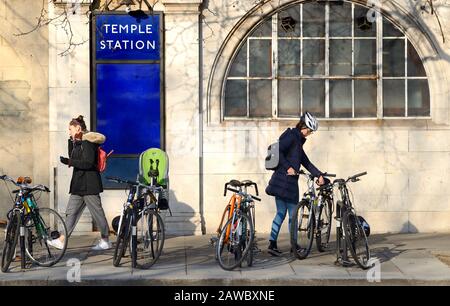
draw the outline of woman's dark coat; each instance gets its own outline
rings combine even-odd
[[[303,149],[303,145],[306,140],[297,128],[293,129],[288,129],[279,137],[279,165],[274,172],[266,189],[266,193],[269,195],[279,197],[284,200],[291,203],[298,203],[299,199],[299,191],[298,182],[299,176],[287,176],[287,170],[291,167],[296,171],[300,171],[300,166],[302,165],[312,174],[317,177],[321,175],[321,172],[311,163]]]
[[[98,156],[98,147],[105,142],[105,136],[99,133],[92,132],[88,132],[82,135],[82,140],[73,141],[69,138],[69,166],[74,168],[70,187],[70,194],[83,196],[84,195],[97,195],[103,191],[102,183],[99,171],[97,170]]]

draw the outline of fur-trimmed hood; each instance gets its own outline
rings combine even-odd
[[[106,138],[103,134],[95,132],[88,132],[84,134],[83,133],[82,140],[84,141],[88,141],[92,143],[95,143],[100,145],[104,143],[106,139]]]

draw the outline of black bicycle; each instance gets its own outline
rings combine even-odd
[[[345,266],[351,265],[351,263],[348,259],[348,250],[349,250],[354,261],[363,269],[367,269],[371,267],[370,260],[370,251],[367,236],[362,223],[356,212],[351,200],[348,186],[346,185],[350,182],[356,182],[360,180],[359,177],[366,175],[368,172],[364,172],[349,177],[346,179],[336,179],[333,182],[318,188],[320,191],[329,190],[334,186],[338,187],[340,198],[336,203],[336,234],[337,238],[336,249],[337,258],[336,263]]]
[[[7,214],[8,221],[6,231],[5,241],[2,255],[1,268],[2,272],[7,272],[10,265],[16,256],[16,247],[19,239],[21,268],[25,269],[27,265],[27,257],[34,263],[40,266],[49,267],[59,262],[64,255],[67,247],[67,239],[64,240],[63,248],[59,249],[52,246],[48,240],[57,239],[61,236],[67,237],[67,231],[65,223],[63,219],[55,210],[48,208],[39,208],[35,194],[42,192],[50,192],[49,188],[43,185],[39,185],[31,186],[32,179],[28,177],[20,177],[17,181],[3,174],[0,179],[12,183],[20,189],[11,192],[15,195],[14,206]]]
[[[165,237],[164,223],[159,213],[158,202],[159,195],[162,191],[163,187],[142,184],[142,183],[123,179],[115,177],[107,177],[107,179],[115,182],[128,184],[130,190],[126,202],[123,207],[119,222],[117,233],[117,239],[113,259],[113,265],[117,267],[124,256],[128,247],[130,251],[133,268],[148,269],[159,259],[164,245]]]
[[[303,197],[295,209],[292,218],[290,232],[291,249],[295,256],[300,259],[304,259],[310,254],[314,238],[318,249],[321,253],[327,249],[330,237],[332,220],[332,210],[333,202],[332,193],[326,192],[319,192],[317,197],[314,186],[314,176],[301,170],[294,175],[301,175],[307,177],[308,190],[304,193]],[[325,177],[335,177],[335,174],[325,173],[321,175],[329,182]]]

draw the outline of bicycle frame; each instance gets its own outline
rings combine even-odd
[[[21,260],[21,268],[26,269],[25,236],[26,224],[25,224],[27,216],[30,216],[33,221],[36,230],[45,241],[49,237],[45,229],[46,228],[45,223],[40,216],[38,212],[38,207],[33,195],[32,191],[25,191],[20,187],[15,198],[13,210],[10,210],[12,218],[18,210],[20,214],[19,227],[19,241]],[[30,253],[32,254],[32,249],[30,246]]]
[[[235,212],[241,208],[241,200],[242,200],[241,196],[237,195],[238,194],[233,194],[230,200],[229,205],[229,210],[228,219],[232,219],[233,220],[227,228],[226,231],[225,241],[223,242],[227,243],[230,236],[232,224],[234,224],[236,216]]]
[[[342,227],[342,218],[347,210],[354,210],[350,197],[349,190],[347,184],[350,181],[355,182],[359,180],[358,177],[367,174],[365,171],[364,173],[360,173],[348,178],[347,180],[342,179],[338,179],[333,182],[333,185],[337,185],[338,187],[340,198],[336,203],[336,213],[335,217],[336,223],[336,250],[337,262],[342,262],[343,266],[350,264],[348,257],[348,251],[347,242],[345,238],[345,232]],[[342,248],[342,254],[340,253]]]
[[[223,213],[219,227],[217,230],[217,238],[211,238],[211,244],[216,246],[216,258],[223,269],[229,270],[241,265],[243,260],[247,260],[248,266],[252,266],[254,249],[256,249],[254,224],[255,220],[254,207],[254,200],[261,201],[261,199],[248,193],[247,191],[248,187],[254,186],[257,195],[258,193],[257,184],[249,180],[240,181],[236,180],[232,180],[225,184],[224,191],[224,196],[226,196],[228,191],[233,192]],[[222,261],[224,257],[234,254],[234,262],[230,267],[228,259],[226,264]],[[230,184],[233,188],[229,188]]]
[[[310,209],[310,213],[308,217],[308,222],[307,227],[309,230],[312,219],[313,218],[317,221],[318,211],[318,205],[321,205],[321,202],[316,195],[315,189],[314,186],[314,178],[312,175],[302,172],[298,173],[298,174],[306,177],[307,179],[307,186],[308,186],[307,190],[304,194],[302,200],[303,201],[307,201],[311,205]],[[297,225],[300,229],[301,225],[301,224]],[[315,223],[317,226],[317,222]],[[303,222],[303,220],[300,221]]]
[[[117,236],[121,235],[122,223],[127,212],[131,209],[130,219],[131,225],[130,248],[133,261],[132,268],[134,267],[136,256],[137,258],[137,249],[136,249],[138,237],[137,227],[139,219],[149,210],[158,210],[158,193],[163,191],[163,187],[151,185],[149,186],[136,182],[128,181],[117,178],[108,177],[109,180],[126,183],[131,187],[126,201],[123,206],[119,220]],[[142,208],[136,205],[141,199],[144,202]],[[148,202],[146,198],[147,195],[150,199]],[[153,184],[156,180],[152,180]]]

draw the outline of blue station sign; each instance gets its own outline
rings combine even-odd
[[[96,15],[95,32],[96,30],[96,60],[160,60],[160,15],[147,15],[143,18],[138,18],[127,15]]]

